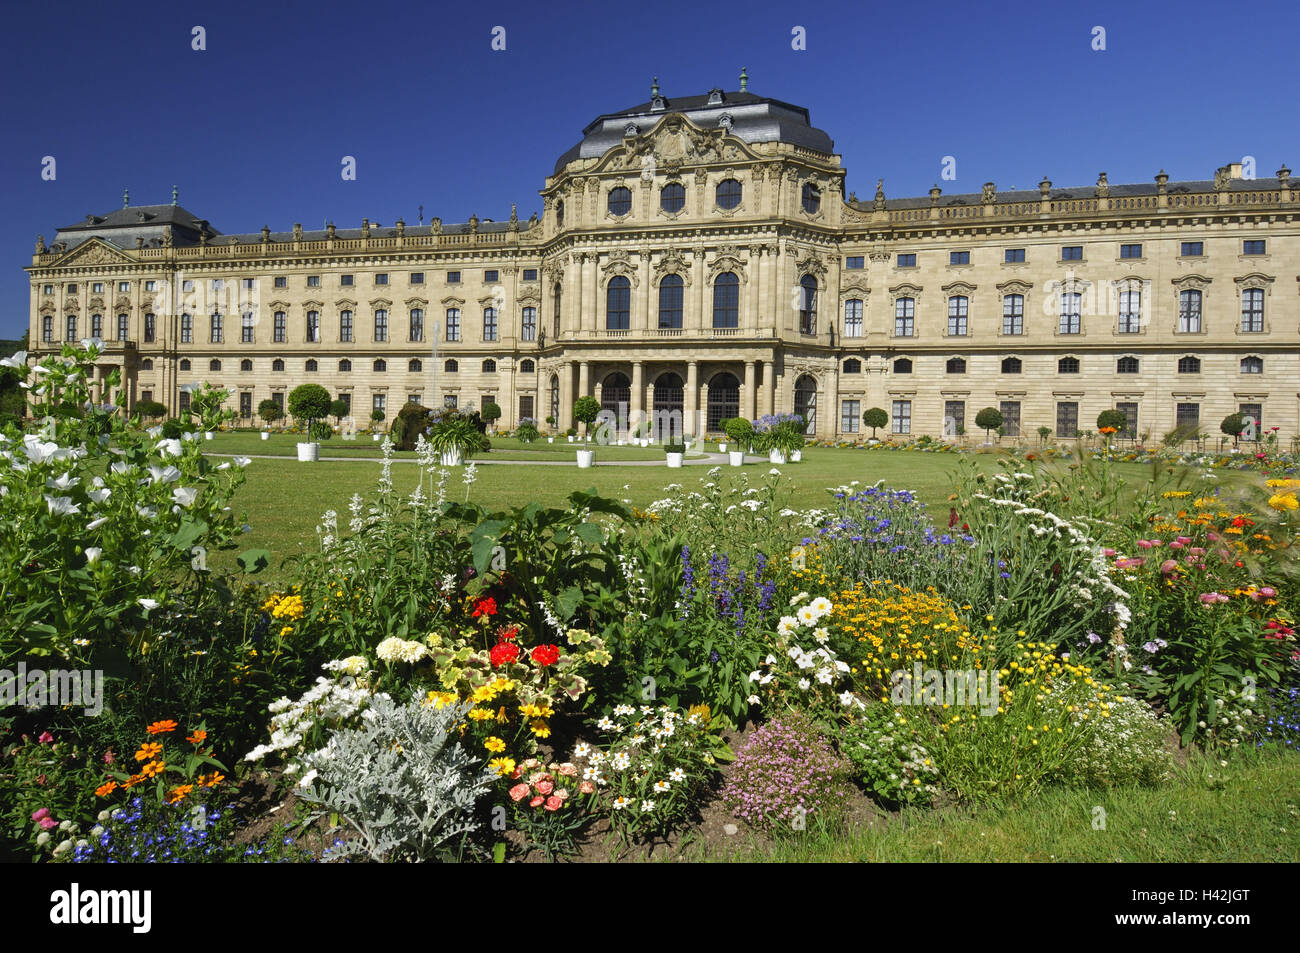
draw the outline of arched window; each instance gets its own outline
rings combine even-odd
[[[1138,358],[1130,356],[1127,356],[1117,359],[1117,373],[1122,374],[1135,374],[1139,373],[1140,363]]]
[[[483,309],[483,341],[498,341],[498,314],[496,308],[490,306]]]
[[[179,370],[184,371],[191,371],[191,361],[188,359],[181,359],[179,363]]]
[[[1001,365],[1001,372],[1004,374],[1020,374],[1022,371],[1022,361],[1018,358],[1013,357],[1003,358]]]
[[[153,360],[148,358],[142,360],[141,365],[141,371],[153,371]]]
[[[632,194],[629,188],[619,186],[609,192],[607,203],[608,212],[616,216],[623,216],[630,213],[632,205]]]
[[[536,341],[537,337],[537,308],[529,306],[522,309],[521,316],[521,340],[528,342]]]
[[[1177,366],[1178,373],[1183,374],[1199,374],[1201,371],[1201,360],[1194,356],[1186,356],[1179,359]]]
[[[444,373],[458,373],[458,363],[455,359],[450,359],[444,362]]]
[[[410,359],[408,362],[408,373],[418,373],[422,372],[422,361],[419,359]]]
[[[523,359],[521,362],[519,367],[520,373],[531,374],[535,372],[535,364],[533,360],[529,359]]]
[[[607,288],[606,328],[610,330],[627,330],[630,326],[630,282],[627,277],[619,275],[610,279]]]
[[[843,367],[843,373],[848,374],[860,374],[862,366],[860,359],[853,358],[845,361]]]
[[[612,417],[618,430],[626,429],[630,404],[631,382],[625,374],[616,372],[606,376],[601,383],[601,409]]]
[[[676,213],[681,211],[685,203],[685,187],[679,183],[669,183],[661,189],[660,205],[663,211],[670,213]]]
[[[946,372],[949,374],[965,374],[967,371],[967,363],[965,359],[958,357],[947,359],[946,366]]]
[[[734,209],[740,205],[742,198],[742,187],[739,181],[732,179],[725,179],[716,186],[716,202],[719,207],[725,209]]]
[[[894,373],[899,374],[909,374],[913,373],[913,360],[906,358],[899,358],[894,361],[893,368]]]
[[[418,308],[412,308],[409,314],[409,340],[412,342],[422,342],[424,338],[424,313],[422,309]]]
[[[732,374],[723,372],[715,375],[709,380],[708,399],[706,417],[706,430],[715,432],[719,430],[721,420],[739,416],[739,380]]]
[[[388,314],[386,309],[377,309],[374,313],[374,342],[386,342],[388,339]]]
[[[1198,290],[1185,290],[1180,292],[1179,301],[1179,316],[1178,331],[1182,333],[1199,333],[1202,327],[1201,320],[1202,293]]]
[[[895,302],[895,320],[894,337],[913,337],[915,330],[915,299],[911,297],[898,297]]]
[[[318,372],[318,363],[316,359],[307,359],[305,363],[305,372],[310,373]]]
[[[273,372],[283,372],[285,369],[285,363],[283,359],[278,358],[273,360],[272,367]]]
[[[802,189],[801,197],[803,209],[810,214],[814,214],[819,210],[821,198],[819,189],[813,183],[806,183]]]
[[[818,283],[815,277],[811,275],[804,275],[800,282],[801,291],[800,308],[800,333],[811,335],[816,333],[816,300],[818,288]]]
[[[562,286],[558,281],[553,288],[553,337],[558,338],[560,334],[561,324]]]
[[[222,366],[220,360],[216,359],[211,359],[209,366],[210,371],[215,372],[221,371]]]
[[[1024,333],[1024,296],[1020,294],[1008,294],[1003,297],[1003,335],[1020,335]]]
[[[315,343],[320,341],[320,328],[319,311],[312,310],[307,312],[307,324],[306,328],[307,334],[306,341]]]
[[[816,383],[814,377],[804,374],[795,382],[794,395],[794,413],[803,419],[805,425],[803,430],[803,434],[812,434],[816,432]]]
[[[659,289],[659,310],[658,325],[659,329],[680,329],[683,325],[684,282],[681,276],[676,274],[666,274],[661,281]]]
[[[1072,357],[1065,357],[1058,360],[1058,373],[1063,374],[1078,374],[1080,371],[1080,363],[1079,359]]]
[[[717,329],[730,328],[738,328],[739,290],[739,279],[733,272],[723,272],[716,277],[714,284],[713,327]]]
[[[340,313],[340,342],[353,342],[353,313],[349,310],[342,310]]]
[[[241,360],[240,368],[241,372],[251,372],[253,369],[253,360],[245,358]]]
[[[378,373],[386,372],[386,361],[383,359],[376,359],[373,363],[372,368],[373,372]]]
[[[863,302],[859,299],[847,299],[844,305],[844,318],[843,337],[861,337],[863,333]]]
[[[482,363],[481,372],[485,374],[496,373],[497,371],[497,362],[493,359],[485,359]]]
[[[350,372],[352,369],[352,362],[348,359],[341,359],[339,362],[339,372]]]
[[[968,336],[968,314],[969,300],[967,296],[961,295],[953,295],[948,298],[948,336]]]
[[[1248,356],[1241,359],[1240,366],[1241,373],[1246,374],[1263,374],[1263,358],[1256,356]]]
[[[277,343],[284,343],[287,339],[287,320],[285,312],[281,311],[276,311],[273,316],[273,340]]]

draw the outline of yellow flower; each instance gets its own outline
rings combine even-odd
[[[429,691],[424,702],[425,706],[431,706],[440,709],[455,701],[456,697],[453,693],[445,692]]]
[[[1294,511],[1300,508],[1300,503],[1294,493],[1273,495],[1268,501],[1269,506],[1276,510],[1283,511]]]
[[[468,717],[473,720],[478,721],[484,721],[494,719],[494,713],[489,709],[475,707],[468,712]]]
[[[493,758],[489,763],[489,767],[496,772],[500,776],[506,776],[512,773],[516,766],[516,762],[512,759],[508,757]]]
[[[531,721],[529,725],[530,729],[535,736],[543,739],[549,737],[551,733],[549,726],[542,718],[536,718]]]
[[[490,752],[495,753],[499,753],[505,750],[506,744],[503,739],[496,736],[490,736],[484,742],[484,747]]]

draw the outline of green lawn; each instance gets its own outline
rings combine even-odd
[[[1122,788],[1104,792],[1049,788],[1027,803],[994,807],[915,812],[855,827],[849,832],[818,830],[811,822],[807,831],[771,845],[741,837],[724,848],[699,846],[689,859],[806,862],[988,862],[1295,862],[1300,859],[1300,758],[1294,753],[1242,751],[1235,754],[1225,768],[1217,761],[1194,758],[1173,784],[1157,788]]]

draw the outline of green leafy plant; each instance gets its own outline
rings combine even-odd
[[[280,406],[276,401],[269,399],[265,399],[258,403],[257,413],[260,418],[269,425],[284,418],[284,413]]]
[[[588,446],[591,428],[601,411],[601,404],[593,396],[583,396],[576,401],[573,409],[574,419],[584,425],[584,448]]]
[[[328,392],[323,386],[316,384],[302,384],[289,393],[288,408],[290,415],[301,421],[306,420],[305,432],[311,440],[312,429],[316,421],[326,417],[330,413],[331,401]]]
[[[996,408],[991,407],[987,407],[980,410],[977,414],[975,420],[976,425],[980,427],[985,431],[986,441],[990,431],[995,430],[1003,426],[1004,421],[1001,411]]]
[[[876,438],[878,429],[884,427],[888,426],[890,418],[886,410],[878,407],[867,409],[863,416],[863,421],[864,425],[872,428],[872,439]]]

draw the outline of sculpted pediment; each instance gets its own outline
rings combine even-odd
[[[103,240],[96,238],[91,238],[52,263],[51,267],[61,267],[71,265],[82,265],[131,263],[132,259]]]

